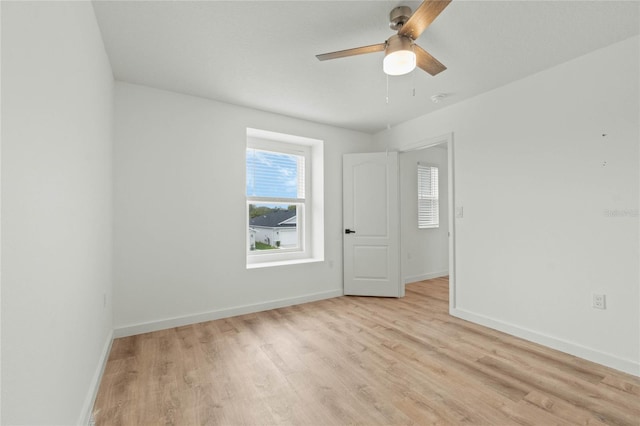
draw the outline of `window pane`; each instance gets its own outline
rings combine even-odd
[[[439,205],[438,182],[438,168],[434,166],[426,166],[419,163],[417,167],[418,183],[418,228],[433,228],[439,226]]]
[[[304,156],[296,155],[247,148],[246,154],[247,174],[247,185],[246,192],[247,196],[259,197],[290,198],[301,199],[305,197],[304,190]]]
[[[298,224],[298,216],[300,212],[299,205],[295,204],[267,204],[257,203],[248,205],[249,211],[249,221],[250,251],[289,249],[295,249],[299,248]]]

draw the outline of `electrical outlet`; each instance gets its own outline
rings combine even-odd
[[[595,294],[595,293],[591,296],[593,296],[592,301],[592,307],[596,309],[602,309],[602,310],[606,309],[606,295],[602,294]]]

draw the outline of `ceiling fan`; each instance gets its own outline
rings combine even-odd
[[[449,4],[452,0],[424,0],[412,15],[409,6],[400,6],[393,9],[390,13],[390,28],[399,31],[383,43],[344,50],[316,55],[317,58],[321,61],[363,54],[385,51],[385,57],[383,63],[383,71],[389,75],[401,75],[409,73],[417,66],[431,75],[435,76],[447,68],[426,51],[414,42],[423,32]]]

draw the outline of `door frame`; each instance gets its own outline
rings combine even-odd
[[[416,151],[441,145],[446,144],[447,148],[448,180],[447,190],[448,194],[448,221],[449,243],[448,251],[449,255],[449,312],[451,313],[456,307],[456,271],[455,206],[455,176],[454,169],[455,165],[454,144],[454,138],[452,132],[440,136],[424,139],[417,142],[397,147],[399,153]],[[400,249],[402,250],[403,244],[401,231],[400,238]],[[401,277],[403,277],[402,262],[400,262],[400,271]],[[401,228],[403,223],[400,223]],[[400,203],[402,206],[402,199]]]

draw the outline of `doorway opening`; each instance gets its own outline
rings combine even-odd
[[[401,273],[404,284],[445,276],[449,276],[450,311],[455,308],[455,242],[453,134],[449,134],[438,137],[424,140],[400,151],[399,160],[400,200],[400,239]],[[422,178],[424,186],[424,169],[430,170],[431,175],[426,178],[432,184],[434,168],[437,173],[437,198],[438,210],[437,227],[431,221],[429,226],[420,228],[419,221],[418,204],[423,202],[419,200],[418,168],[422,170]],[[423,207],[421,214],[425,214]]]

